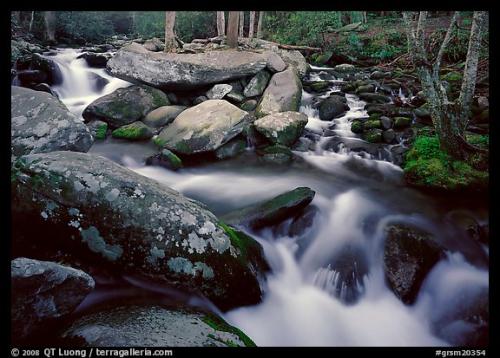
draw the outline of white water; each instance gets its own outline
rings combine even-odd
[[[137,145],[108,142],[94,145],[91,152],[109,157],[141,174],[152,178],[206,204],[218,215],[239,207],[263,200],[299,186],[308,186],[317,192],[312,204],[319,209],[312,226],[303,235],[291,238],[266,230],[252,234],[263,246],[273,272],[268,275],[263,300],[259,305],[234,309],[224,315],[227,320],[244,331],[260,346],[445,346],[470,333],[471,327],[458,319],[444,319],[462,310],[488,288],[488,271],[473,266],[459,253],[451,254],[434,268],[425,282],[414,306],[404,305],[387,286],[384,280],[382,258],[383,240],[382,229],[389,222],[409,222],[433,231],[444,240],[449,234],[442,222],[438,205],[433,199],[401,186],[402,170],[395,165],[345,150],[336,153],[322,148],[325,137],[321,137],[315,151],[295,152],[313,167],[293,166],[287,169],[271,166],[264,166],[250,156],[174,172],[162,168],[144,166],[143,159],[148,149],[138,149]],[[101,70],[90,69],[76,57],[74,50],[63,50],[55,57],[59,63],[67,65],[62,86],[54,88],[72,111],[79,115],[90,101],[129,84],[110,77]],[[349,305],[343,301],[344,287],[340,299],[334,294],[340,275],[330,266],[346,248],[357,248],[366,259],[367,273],[358,278],[357,300]],[[330,122],[319,121],[317,112],[311,106],[312,95],[304,91],[301,111],[309,116],[307,129],[320,135],[335,122],[334,132],[343,137],[355,137],[350,130],[350,119],[366,116],[362,102],[352,95],[346,95],[351,111]],[[110,83],[99,93],[93,92],[88,80],[88,71],[110,79]],[[339,89],[334,87],[323,96]],[[436,328],[441,329],[438,337]]]

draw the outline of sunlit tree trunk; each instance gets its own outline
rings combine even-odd
[[[33,23],[34,17],[34,11],[32,11],[31,14],[29,26],[29,32],[33,31],[32,30]]]
[[[228,22],[227,35],[227,43],[229,47],[233,48],[237,48],[238,44],[239,18],[239,12],[235,11],[230,11],[229,14]]]
[[[217,32],[218,36],[225,36],[225,16],[224,11],[217,11]]]
[[[367,12],[365,11],[362,12],[363,18],[363,23],[367,23]]]
[[[174,27],[175,26],[175,22],[176,12],[174,11],[166,11],[165,18],[165,47],[164,51],[167,52],[175,52],[178,46],[176,41]]]
[[[240,11],[239,16],[239,37],[244,37],[244,12],[242,11]]]
[[[46,40],[53,42],[55,41],[56,16],[55,12],[51,11],[45,11],[44,13],[45,33]]]
[[[256,11],[250,11],[249,35],[248,36],[249,38],[253,38],[254,36],[254,29],[255,21]]]
[[[263,32],[262,33],[263,27],[263,21],[265,13],[264,11],[260,11],[259,14],[258,24],[257,31],[257,38],[262,38]]]

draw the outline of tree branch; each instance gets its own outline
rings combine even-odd
[[[459,15],[459,11],[455,11],[450,23],[444,39],[442,43],[433,66],[433,75],[435,78],[439,78],[439,72],[443,55],[446,48],[452,37],[453,29],[454,26],[457,20]]]

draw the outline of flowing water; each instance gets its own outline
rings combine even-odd
[[[290,235],[291,220],[278,227],[251,233],[263,246],[273,272],[267,276],[262,303],[254,306],[237,308],[224,314],[226,320],[245,331],[258,345],[265,346],[421,346],[458,344],[475,328],[460,317],[461,313],[473,309],[479,297],[486,297],[488,290],[488,250],[458,231],[449,221],[450,211],[463,211],[481,223],[487,222],[488,210],[484,200],[467,198],[442,198],[421,193],[404,185],[401,168],[391,163],[391,157],[360,151],[353,151],[343,144],[333,149],[328,143],[334,136],[362,142],[350,129],[350,120],[366,116],[363,102],[353,95],[346,96],[350,109],[345,115],[329,122],[320,121],[313,102],[338,90],[340,81],[326,76],[331,85],[329,91],[322,95],[314,95],[304,92],[300,111],[308,115],[307,133],[315,140],[315,147],[305,152],[295,152],[299,159],[287,168],[261,163],[251,149],[237,158],[173,172],[159,167],[145,166],[144,158],[156,151],[153,145],[138,143],[128,143],[111,139],[95,143],[90,152],[107,157],[145,176],[152,178],[208,205],[215,214],[219,215],[236,208],[260,201],[300,186],[308,186],[317,192],[311,206],[316,208],[311,225],[297,236]],[[387,223],[408,223],[434,233],[442,245],[447,248],[447,256],[435,266],[424,282],[415,305],[405,306],[392,292],[384,281],[383,262],[383,230]],[[71,111],[77,115],[93,100],[129,83],[111,77],[102,70],[88,68],[83,61],[76,59],[78,50],[62,50],[54,58],[63,70],[64,81],[61,86],[53,88]],[[98,91],[92,85],[92,72],[106,79],[110,82]],[[345,258],[355,269],[346,276],[338,265]],[[314,68],[310,79],[318,80],[321,68]]]

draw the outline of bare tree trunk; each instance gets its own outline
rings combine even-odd
[[[176,12],[174,11],[166,11],[165,14],[165,47],[164,51],[167,52],[176,52],[178,45],[176,41],[175,31],[174,31]]]
[[[32,11],[31,14],[29,26],[29,31],[31,34],[33,24],[34,16],[34,11]]]
[[[225,16],[224,11],[217,11],[217,32],[218,36],[225,36]]]
[[[475,11],[473,17],[465,66],[460,95],[459,96],[458,103],[460,110],[460,125],[465,131],[471,114],[471,106],[476,84],[477,74],[477,69],[481,45],[481,37],[484,25],[487,17],[487,13],[483,11]]]
[[[239,27],[238,29],[239,17],[239,12],[235,11],[230,11],[229,14],[228,22],[227,35],[227,43],[229,47],[233,48],[237,48],[238,46],[238,33]]]
[[[261,39],[263,34],[262,32],[263,24],[263,20],[265,13],[264,11],[260,11],[259,14],[258,24],[257,31],[257,38]]]
[[[239,37],[244,37],[244,11],[240,11],[239,16]]]
[[[367,11],[363,11],[362,13],[363,17],[363,23],[367,23]]]
[[[45,31],[46,39],[47,40],[51,42],[55,42],[55,34],[56,20],[56,16],[55,12],[51,11],[45,11],[44,14]]]
[[[251,38],[255,37],[254,36],[254,29],[255,21],[256,11],[250,11],[250,18],[249,29],[249,33],[248,37]]]

